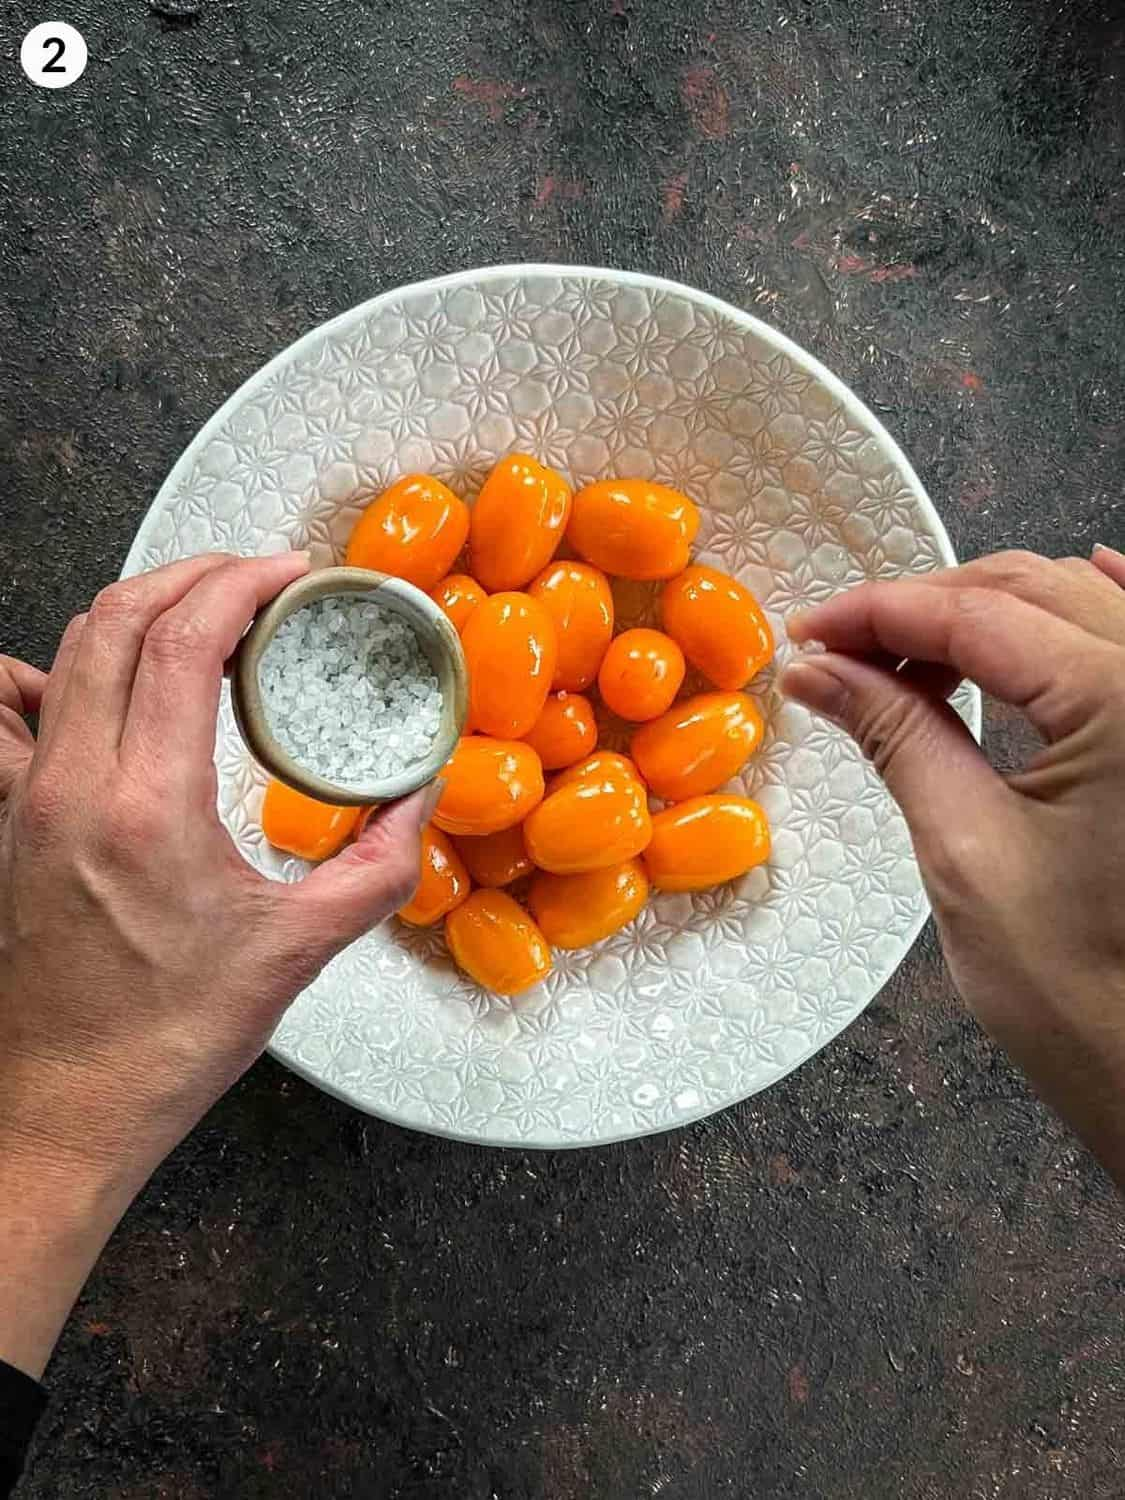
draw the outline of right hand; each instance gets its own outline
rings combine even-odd
[[[1101,547],[1091,559],[1051,561],[1029,553],[1003,553],[914,580],[862,585],[792,619],[788,630],[795,643],[822,642],[828,653],[801,656],[781,676],[782,692],[843,726],[871,759],[905,814],[953,978],[966,1003],[1125,1186],[1125,556]],[[1026,714],[1047,743],[1024,770],[1004,776],[994,770],[944,698],[962,676]]]

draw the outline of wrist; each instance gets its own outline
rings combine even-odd
[[[1065,1119],[1125,1191],[1125,977],[1112,965],[1082,964],[1077,958],[1057,970],[1045,962],[1035,974],[1025,974],[1008,986],[967,992],[976,1014],[1029,1079],[1042,1098]]]
[[[104,1246],[135,1193],[134,1176],[107,1160],[71,1158],[8,1122],[0,1123],[0,1358],[38,1380],[71,1309]]]
[[[87,1172],[68,1172],[51,1162],[31,1163],[21,1151],[0,1140],[0,1338],[0,1358],[39,1379],[67,1317],[90,1272],[131,1197],[115,1179],[100,1179]]]
[[[190,1126],[180,1123],[180,1100],[165,1086],[161,1068],[110,1057],[48,1058],[11,1055],[0,1061],[0,1162],[8,1174],[28,1174],[34,1180],[42,1178],[56,1189],[56,1201],[67,1197],[81,1213],[98,1212],[104,1203],[121,1201],[120,1213]]]

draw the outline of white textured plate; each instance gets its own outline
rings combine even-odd
[[[783,336],[732,306],[682,286],[625,272],[523,265],[466,272],[382,295],[309,334],[246,383],[189,445],[142,524],[124,570],[131,573],[206,549],[248,554],[309,545],[321,562],[339,556],[362,503],[404,471],[432,471],[469,499],[496,458],[514,448],[530,451],[580,484],[611,475],[649,476],[687,491],[704,511],[696,556],[744,579],[779,623],[784,612],[861,580],[933,568],[955,560],[945,531],[904,455],[871,413],[831,374]],[[684,1124],[767,1087],[821,1048],[866,1006],[909,950],[927,910],[906,827],[876,778],[843,735],[776,697],[772,670],[757,684],[770,730],[743,783],[766,806],[776,834],[770,865],[712,893],[659,896],[629,928],[592,951],[558,954],[551,979],[514,1003],[482,993],[456,973],[439,935],[386,924],[341,955],[294,1005],[272,1039],[273,1054],[301,1074],[359,1107],[404,1125],[489,1144],[550,1147],[603,1143]],[[263,779],[244,751],[225,702],[217,731],[221,814],[246,858],[269,875],[296,879],[303,867],[266,846],[257,820]],[[621,620],[635,624],[652,608],[648,585],[618,589]],[[962,711],[979,732],[979,697],[970,693]]]

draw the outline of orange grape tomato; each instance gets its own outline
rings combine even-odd
[[[429,596],[443,611],[461,635],[470,615],[486,596],[484,589],[467,574],[450,573],[429,591]]]
[[[683,653],[677,643],[664,633],[647,628],[635,628],[624,632],[611,642],[599,670],[598,683],[603,702],[614,712],[627,720],[642,721],[656,718],[667,710],[674,700],[682,684],[686,669]]]
[[[516,825],[493,834],[475,837],[465,836],[455,840],[455,844],[474,882],[480,886],[493,888],[504,886],[531,872],[533,864],[526,848],[522,828]]]
[[[476,890],[446,918],[445,931],[448,946],[457,965],[483,988],[504,995],[516,995],[539,983],[550,972],[552,965],[548,943],[533,918],[506,892],[493,889]]]
[[[526,741],[539,755],[545,770],[553,770],[572,765],[593,751],[597,742],[597,726],[593,707],[589,699],[580,694],[561,692],[549,696],[537,720],[525,737]]]
[[[420,882],[411,901],[397,912],[398,917],[409,925],[432,926],[468,897],[471,889],[470,877],[460,856],[447,835],[430,824],[423,829],[422,836]]]
[[[399,479],[365,509],[351,535],[345,554],[345,564],[380,571],[407,580],[423,590],[431,590],[449,570],[465,542],[469,526],[469,508],[441,481],[425,474],[410,474]]]
[[[557,947],[567,949],[581,948],[599,942],[624,926],[640,911],[648,897],[650,886],[642,861],[634,858],[596,870],[564,875],[541,871],[536,874],[530,886],[529,905],[547,941]]]
[[[542,799],[544,788],[542,766],[536,753],[522,742],[501,740],[473,735],[463,737],[442,773],[445,783],[433,820],[443,831],[459,835],[482,835],[494,833],[519,823]]]
[[[346,807],[326,804],[305,795],[276,780],[271,780],[267,786],[261,812],[261,822],[264,835],[270,844],[279,849],[311,861],[320,861],[337,852],[352,834],[366,810],[361,807]]]
[[[568,691],[580,691],[594,681],[600,663],[613,634],[614,622],[614,603],[608,579],[600,570],[584,563],[557,560],[543,571],[530,586],[529,593],[543,605],[555,624],[558,646],[556,668],[552,687]]]
[[[469,539],[470,569],[489,592],[521,589],[549,563],[564,533],[570,515],[572,491],[561,475],[526,454],[512,453],[500,461],[489,474],[472,508]]]
[[[576,781],[617,777],[634,780],[643,785],[638,769],[630,757],[610,750],[597,750],[580,762],[563,770],[552,778],[549,791],[553,792]]]
[[[474,731],[519,740],[530,730],[543,709],[555,671],[556,641],[554,625],[541,604],[526,593],[504,592],[489,596],[474,610],[465,627],[462,643],[470,675],[469,715]]]
[[[767,860],[770,850],[770,830],[764,809],[748,798],[726,793],[695,797],[655,814],[651,842],[645,852],[645,865],[653,887],[670,891],[690,891],[704,889],[734,879]]]
[[[651,791],[661,799],[676,802],[716,790],[734,776],[760,744],[764,730],[762,717],[755,700],[740,692],[706,692],[677,703],[668,712],[637,730],[631,743],[632,756]]]
[[[575,493],[567,535],[571,544],[581,557],[612,575],[641,580],[666,579],[680,572],[687,564],[690,546],[699,526],[699,510],[685,494],[649,480],[613,479],[594,483]]]
[[[537,866],[562,875],[604,867],[634,857],[646,847],[651,836],[652,821],[648,809],[646,792],[640,783],[618,773],[600,778],[580,779],[554,790],[528,817],[523,830],[529,854]]]
[[[680,644],[687,659],[720,689],[742,688],[772,657],[774,649],[773,633],[761,607],[751,592],[733,578],[709,567],[695,564],[667,583],[662,593],[661,606],[664,629]]]

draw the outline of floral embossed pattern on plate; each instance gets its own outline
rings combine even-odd
[[[704,512],[696,556],[747,581],[774,618],[865,578],[889,578],[954,561],[947,537],[915,474],[889,435],[845,387],[795,345],[743,312],[682,286],[621,272],[528,265],[469,272],[385,294],[309,334],[245,384],[188,447],[144,520],[124,569],[130,573],[205,549],[252,553],[309,545],[320,562],[338,558],[363,501],[407,470],[432,471],[469,499],[498,456],[525,448],[580,483],[618,473],[654,478],[688,491]],[[864,1009],[907,952],[928,910],[905,826],[877,779],[843,735],[776,697],[773,669],[755,684],[770,730],[741,783],[768,808],[776,836],[770,865],[714,892],[658,896],[630,927],[591,952],[559,953],[549,981],[515,1003],[482,993],[452,968],[439,935],[387,924],[344,952],[296,1002],[273,1037],[272,1052],[296,1071],[359,1107],[407,1126],[489,1144],[552,1147],[600,1143],[682,1125],[768,1086],[818,1050]],[[302,867],[263,842],[258,816],[264,778],[247,756],[224,700],[216,737],[221,815],[247,860],[275,878],[296,879]],[[624,583],[615,590],[623,624],[652,619],[652,589]],[[978,731],[980,698],[965,691],[958,706]]]

